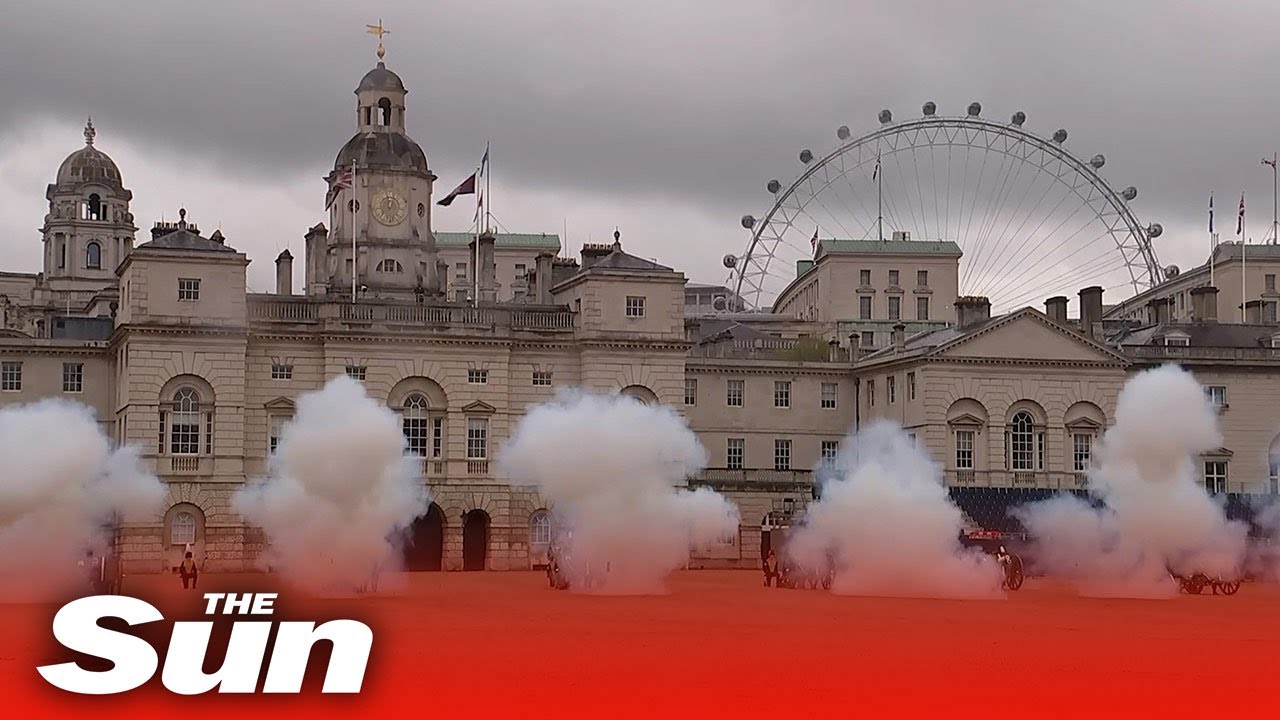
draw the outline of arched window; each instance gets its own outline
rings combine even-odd
[[[182,387],[174,395],[169,431],[169,454],[199,454],[201,422],[200,411],[200,398],[197,391],[190,387]]]
[[[170,545],[184,545],[196,542],[196,535],[197,523],[194,515],[186,511],[180,511],[173,516],[170,529]]]
[[[86,268],[91,269],[101,269],[101,245],[96,241],[90,241],[86,247]]]
[[[84,219],[89,220],[100,220],[104,219],[105,213],[105,209],[98,194],[92,193],[88,198],[84,205]]]
[[[530,544],[536,546],[544,546],[551,544],[552,534],[552,526],[550,514],[544,510],[540,510],[533,513],[530,518]]]
[[[403,267],[397,260],[391,259],[385,259],[378,264],[377,269],[379,272],[390,273],[399,273],[403,272]]]
[[[1009,432],[1011,469],[1015,471],[1032,471],[1037,469],[1038,463],[1037,435],[1032,415],[1025,411],[1019,411],[1012,419]]]
[[[428,412],[429,405],[425,396],[415,392],[406,398],[402,412],[402,430],[407,442],[409,451],[422,457],[427,457],[429,453],[431,434],[430,418]]]
[[[388,98],[381,98],[378,102],[378,124],[382,126],[387,126],[391,124],[391,104]]]

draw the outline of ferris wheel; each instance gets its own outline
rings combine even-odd
[[[1083,161],[1064,148],[1068,133],[1061,128],[1047,139],[1025,129],[1026,114],[1016,111],[1007,124],[982,118],[980,103],[972,103],[963,117],[939,116],[934,102],[927,102],[920,118],[896,122],[888,109],[879,112],[880,128],[855,138],[846,125],[837,129],[837,147],[821,157],[807,148],[798,155],[804,169],[792,182],[768,181],[772,202],[763,217],[743,216],[742,225],[751,235],[742,255],[725,255],[724,264],[730,271],[729,286],[748,307],[764,310],[796,277],[797,261],[813,259],[819,240],[948,240],[961,247],[960,294],[988,296],[995,310],[1005,311],[1035,303],[1058,293],[1071,297],[1083,284],[1140,292],[1161,282],[1167,273],[1159,264],[1151,241],[1162,233],[1160,224],[1142,225],[1129,205],[1138,195],[1133,186],[1117,191],[1100,175],[1106,159],[1100,154]]]

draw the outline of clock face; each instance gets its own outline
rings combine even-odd
[[[376,192],[373,197],[372,214],[377,221],[385,225],[392,226],[402,223],[407,213],[407,205],[405,199],[395,191],[389,188],[385,188]]]

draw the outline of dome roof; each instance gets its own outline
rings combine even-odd
[[[96,132],[90,119],[84,131],[86,146],[70,154],[60,165],[57,175],[57,185],[71,185],[95,181],[117,186],[121,185],[121,177],[119,169],[115,162],[107,155],[93,146]]]
[[[361,132],[353,136],[340,150],[335,160],[335,169],[349,168],[354,161],[358,167],[371,167],[410,170],[425,174],[430,173],[425,153],[417,143],[402,133],[394,132]]]
[[[378,62],[375,68],[366,73],[355,92],[358,93],[366,91],[390,91],[402,93],[408,93],[401,79],[395,72],[388,70],[383,62]]]

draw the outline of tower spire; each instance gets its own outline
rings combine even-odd
[[[96,131],[94,127],[90,116],[87,121],[84,131],[84,137],[87,146],[91,146],[94,144],[94,140],[96,136]]]

